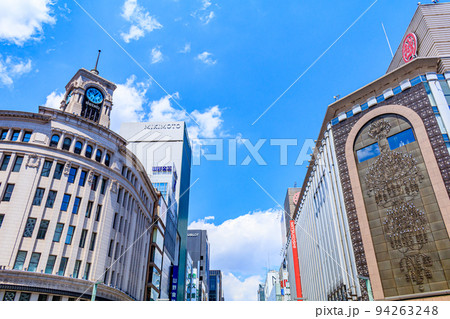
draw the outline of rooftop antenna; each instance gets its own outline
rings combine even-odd
[[[91,72],[97,75],[99,74],[99,71],[97,69],[99,59],[101,51],[102,50],[98,50],[98,54],[96,62],[94,69],[91,70]]]

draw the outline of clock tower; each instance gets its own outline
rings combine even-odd
[[[82,68],[75,74],[65,87],[66,92],[60,108],[63,111],[74,114],[108,128],[110,127],[110,115],[113,103],[112,102],[113,93],[116,88],[115,84],[99,76],[96,68],[90,71]]]

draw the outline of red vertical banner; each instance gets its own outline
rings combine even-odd
[[[295,279],[297,295],[297,299],[301,302],[303,297],[302,294],[301,282],[300,273],[299,262],[297,245],[297,241],[295,229],[295,221],[291,219],[290,224],[291,242],[293,254],[293,258],[295,275]]]

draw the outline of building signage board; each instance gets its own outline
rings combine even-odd
[[[417,46],[418,48],[417,42],[417,38],[415,34],[413,33],[409,33],[405,38],[403,42],[402,49],[402,56],[405,63],[409,62],[417,56]]]
[[[154,166],[153,168],[152,166],[152,171],[155,172],[165,172],[167,173],[172,172],[172,166]]]
[[[290,224],[291,240],[293,255],[294,266],[295,278],[296,287],[298,300],[302,301],[302,295],[301,282],[299,264],[297,245],[297,241],[295,229],[295,221],[291,219]]]
[[[177,300],[177,296],[178,278],[178,266],[173,266],[172,277],[172,282],[170,299],[171,301],[175,301]]]

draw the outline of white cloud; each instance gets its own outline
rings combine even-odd
[[[197,59],[204,63],[208,65],[213,65],[217,63],[217,60],[212,59],[212,53],[205,51],[202,53],[197,55]]]
[[[212,2],[208,0],[202,0],[202,6],[197,10],[191,13],[191,17],[198,18],[202,23],[206,25],[207,24],[215,17],[215,14],[213,10],[209,11],[210,6],[211,8]]]
[[[146,101],[145,95],[148,88],[148,84],[140,82],[136,84],[136,78],[133,74],[127,80],[125,84],[118,84],[113,97],[114,104],[111,113],[111,129],[118,132],[120,128],[120,124],[123,122],[137,122],[142,120],[144,116],[144,104]]]
[[[272,209],[264,211],[251,212],[233,219],[226,220],[220,226],[207,221],[211,219],[203,219],[193,222],[189,225],[189,229],[204,229],[208,231],[208,236],[210,244],[211,259],[211,269],[218,269],[223,271],[226,275],[224,279],[225,292],[226,300],[254,300],[256,297],[256,292],[260,278],[264,277],[268,260],[270,260],[271,264],[279,267],[281,260],[279,253],[281,246],[281,227],[277,216],[280,210]],[[242,278],[236,277],[238,273]]]
[[[214,11],[210,11],[209,14],[206,14],[199,17],[200,21],[201,21],[205,24],[208,24],[215,16],[215,15]]]
[[[201,134],[201,137],[206,138],[214,138],[219,136],[218,132],[222,125],[223,121],[222,116],[222,112],[217,104],[203,112],[195,110],[190,114],[195,120],[199,126],[193,126],[190,131],[191,138],[196,138],[192,135],[197,135],[197,139]]]
[[[257,292],[258,286],[262,280],[262,276],[251,276],[241,281],[231,273],[223,273],[223,288],[225,296],[226,301],[257,301]]]
[[[127,21],[131,23],[130,28],[128,32],[122,32],[121,35],[124,41],[128,43],[132,40],[137,40],[145,35],[146,32],[151,32],[156,29],[161,29],[163,26],[157,21],[155,17],[151,16],[142,6],[138,5],[137,0],[126,0],[123,5],[122,10],[122,17]]]
[[[152,59],[151,62],[153,64],[158,63],[163,61],[163,56],[162,52],[161,52],[159,47],[156,47],[152,49],[151,54]]]
[[[64,97],[64,93],[60,93],[59,95],[56,90],[51,93],[51,94],[47,96],[46,101],[44,106],[46,107],[58,109],[60,108],[61,101],[62,101]]]
[[[190,43],[186,43],[183,49],[178,52],[181,53],[189,53],[191,50],[191,45]]]
[[[54,2],[51,0],[2,0],[0,3],[0,39],[20,45],[29,40],[38,40],[42,35],[44,24],[54,24],[56,20],[51,14],[51,6]]]
[[[24,74],[29,73],[32,69],[32,63],[30,59],[24,60],[19,58],[8,56],[4,59],[0,54],[0,85],[12,86],[14,82],[14,79],[19,77]]]
[[[201,138],[215,138],[221,135],[221,130],[223,121],[222,117],[222,112],[219,106],[214,106],[202,112],[197,110],[195,110],[189,114],[182,110],[174,107],[172,105],[171,99],[179,99],[179,94],[177,92],[171,95],[167,95],[156,101],[152,101],[150,104],[150,111],[146,120],[151,121],[185,121],[188,126],[188,131],[191,141]]]

